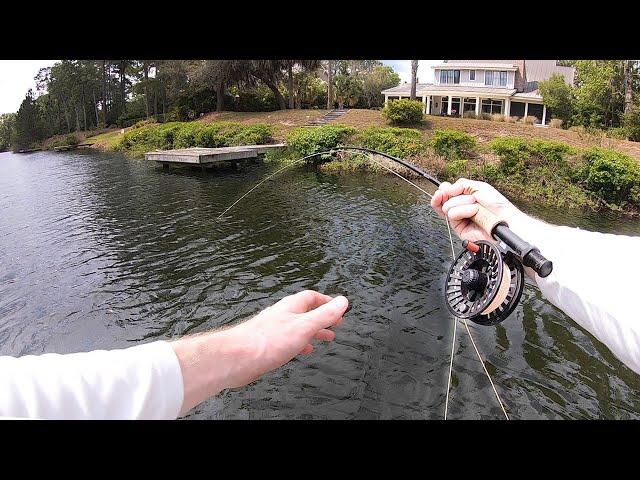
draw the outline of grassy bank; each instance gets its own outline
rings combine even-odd
[[[108,131],[84,140],[101,149],[122,151],[133,156],[141,156],[145,151],[196,146],[213,147],[286,141],[289,149],[279,154],[272,154],[271,161],[286,161],[317,151],[330,149],[338,145],[360,145],[408,159],[444,180],[454,180],[462,176],[490,182],[510,197],[543,205],[568,208],[609,209],[633,214],[640,212],[640,144],[577,131],[535,127],[527,124],[441,117],[428,117],[423,121],[408,128],[389,127],[379,111],[367,110],[351,110],[339,120],[342,124],[311,128],[299,128],[327,112],[320,110],[296,110],[273,112],[231,112],[213,113],[193,122],[156,124],[141,123],[125,130]],[[365,157],[341,154],[320,164],[321,170],[338,173],[367,169],[385,172]]]

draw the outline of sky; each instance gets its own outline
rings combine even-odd
[[[29,88],[36,88],[34,79],[40,68],[53,65],[56,60],[0,60],[0,114],[13,112],[17,111]],[[384,64],[392,67],[401,76],[401,82],[410,82],[411,77],[410,66],[410,60],[382,60]],[[418,79],[421,83],[433,82],[433,70],[429,67],[442,62],[439,60],[419,60]]]

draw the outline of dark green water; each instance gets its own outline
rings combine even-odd
[[[40,152],[26,155],[0,154],[0,354],[61,353],[120,347],[207,330],[245,318],[286,295],[307,288],[348,296],[353,305],[333,344],[318,344],[315,355],[298,359],[244,389],[228,392],[197,407],[190,418],[442,419],[453,325],[442,300],[442,282],[451,256],[445,224],[430,210],[426,197],[393,178],[362,175],[332,176],[301,168],[291,170],[246,199],[219,222],[215,216],[271,170],[269,166],[254,167],[244,172],[167,172],[147,163],[109,154]],[[471,327],[511,417],[524,419],[591,418],[640,418],[640,378],[615,359],[606,348],[543,299],[535,288],[527,284],[520,307],[499,327]],[[449,418],[474,419],[502,419],[500,409],[464,330],[459,328]],[[591,215],[536,209],[534,213],[551,221],[618,233],[640,234],[640,222],[603,214]]]

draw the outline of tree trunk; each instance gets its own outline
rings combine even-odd
[[[289,106],[290,110],[295,108],[294,97],[294,83],[292,66],[292,62],[288,62],[288,88],[289,102]]]
[[[280,110],[286,110],[286,102],[282,94],[275,83],[272,79],[264,79],[263,80],[267,86],[274,94],[278,103]]]
[[[148,64],[145,62],[143,62],[144,78],[144,90],[145,102],[146,118],[148,119],[150,115],[150,111],[148,89]]]
[[[632,60],[623,60],[624,68],[624,114],[629,113],[633,106],[632,75],[633,70],[632,67]]]
[[[412,100],[416,100],[417,77],[418,61],[419,60],[411,60],[411,84],[410,99]]]
[[[106,127],[107,117],[107,96],[106,73],[106,61],[102,59],[102,109],[103,123]]]
[[[328,94],[327,101],[327,109],[330,110],[333,108],[333,100],[332,102],[333,94],[333,61],[329,59],[328,64],[328,87],[327,96]]]
[[[120,73],[119,71],[120,79],[121,100],[122,112],[120,113],[126,113],[126,88],[125,61],[121,59],[120,64]]]
[[[95,90],[92,90],[93,98],[93,102],[95,111],[96,121],[96,128],[98,127],[99,123],[98,104],[97,100],[96,99]]]
[[[224,84],[225,83],[221,82],[217,85],[216,92],[216,112],[220,112],[224,110]]]

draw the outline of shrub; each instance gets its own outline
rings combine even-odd
[[[520,170],[524,167],[524,161],[531,154],[529,146],[525,140],[515,137],[498,137],[491,141],[489,145],[490,150],[494,152],[500,159],[500,167],[503,172],[510,173]]]
[[[520,117],[516,116],[509,116],[511,117],[506,117],[505,121],[509,123],[517,123],[520,119]]]
[[[505,115],[499,114],[493,114],[492,113],[491,118],[492,121],[503,122],[505,121]]]
[[[470,118],[474,119],[478,118],[474,111],[470,110],[466,110],[468,111],[463,112],[463,118]]]
[[[459,159],[457,160],[453,160],[446,163],[442,170],[442,174],[446,180],[454,180],[461,177],[465,176],[467,170],[468,160],[464,159]]]
[[[79,144],[80,140],[76,134],[72,133],[66,135],[64,141],[66,145],[72,145],[74,146]]]
[[[319,127],[303,127],[292,130],[287,136],[286,142],[288,146],[296,151],[301,155],[304,156],[334,148],[342,144],[349,136],[353,135],[356,131],[355,127],[337,124],[332,124]]]
[[[147,119],[141,120],[133,124],[130,128],[131,130],[143,127],[151,124],[156,123],[155,117],[150,119]]]
[[[622,140],[626,140],[630,139],[630,131],[627,127],[621,126],[623,127],[617,127],[609,128],[605,133],[606,137]]]
[[[551,118],[549,125],[552,128],[561,128],[563,123],[564,122],[560,119],[556,118],[552,119]]]
[[[382,115],[390,122],[394,124],[413,124],[421,122],[423,118],[423,102],[401,99],[399,100],[389,101],[382,110]]]
[[[576,149],[566,144],[560,142],[545,140],[534,140],[530,142],[529,147],[531,153],[547,163],[552,164],[559,164],[564,161],[567,155],[574,154],[576,153]]]
[[[430,142],[430,144],[438,155],[450,160],[455,160],[467,155],[475,148],[476,144],[475,138],[466,133],[455,130],[446,129],[442,130],[436,130],[434,135]]]
[[[393,156],[402,158],[422,152],[426,146],[420,131],[414,129],[402,128],[388,128],[371,126],[365,129],[358,136],[358,142],[364,147],[383,152]]]
[[[537,118],[534,116],[525,116],[527,117],[523,117],[522,121],[526,124],[533,125],[537,122]]]
[[[635,159],[621,153],[611,150],[596,147],[592,147],[584,152],[582,156],[584,163],[580,176],[588,189],[607,202],[611,204],[621,205],[628,202],[640,204],[640,167]]]
[[[485,112],[481,112],[477,118],[485,120],[491,120],[491,114]]]
[[[628,139],[634,141],[640,141],[640,105],[636,105],[627,113],[623,115],[622,122]]]
[[[180,128],[175,132],[173,143],[173,148],[188,148],[196,146],[205,146],[203,145],[199,145],[196,140],[196,136],[202,129],[206,125],[196,122],[190,123],[182,124]]]

